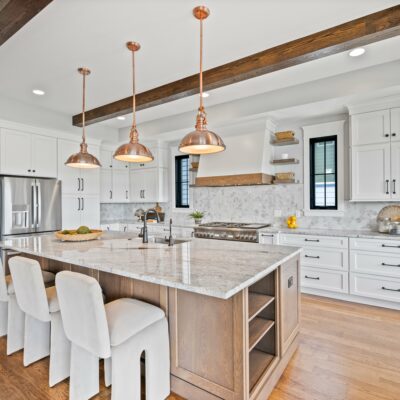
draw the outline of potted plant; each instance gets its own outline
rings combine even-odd
[[[197,210],[196,210],[189,214],[189,217],[193,218],[196,224],[200,224],[205,213],[201,211]]]

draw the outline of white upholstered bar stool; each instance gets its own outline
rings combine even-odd
[[[45,288],[39,263],[35,260],[30,259],[23,257],[16,256],[9,260],[9,266],[15,290],[16,298],[19,306],[25,315],[24,355],[23,360],[25,367],[41,359],[50,355],[49,380],[49,386],[51,387],[70,376],[70,343],[65,335],[55,286]]]
[[[94,278],[69,271],[62,271],[56,275],[56,284],[65,331],[72,344],[71,353],[70,400],[87,400],[99,392],[99,358],[105,358],[106,384],[111,378],[112,386],[112,400],[141,400],[140,356],[144,350],[146,358],[146,400],[164,400],[170,393],[170,369],[168,323],[164,312],[159,308],[144,302],[129,298],[119,299],[104,305],[100,285]]]
[[[11,275],[6,275],[3,266],[1,259],[0,262],[0,337],[6,335],[7,335],[7,355],[9,355],[24,348],[24,342],[25,313],[19,307],[16,299],[14,287]],[[48,271],[42,271],[42,279],[46,285],[55,281],[55,274]]]

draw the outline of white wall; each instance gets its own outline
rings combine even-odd
[[[11,99],[0,96],[0,119],[17,123],[45,129],[59,131],[79,137],[82,133],[82,128],[72,126],[72,116],[59,113],[49,110],[39,106],[34,106]],[[87,126],[86,132],[89,139],[102,140],[117,142],[118,138],[118,130],[101,124]]]

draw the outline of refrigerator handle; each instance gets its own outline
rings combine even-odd
[[[30,227],[33,228],[34,228],[35,224],[35,192],[34,185],[32,182],[31,187],[31,220]]]
[[[41,224],[41,190],[40,183],[38,182],[36,182],[36,228],[40,226]]]

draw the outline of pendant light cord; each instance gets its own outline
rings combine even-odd
[[[82,143],[84,144],[86,143],[85,124],[85,111],[86,93],[86,75],[87,74],[83,73],[83,87],[82,106]]]
[[[132,94],[133,92],[132,99],[132,106],[133,114],[132,125],[130,133],[130,139],[131,143],[137,143],[138,141],[138,134],[136,124],[136,97],[135,76],[135,51],[132,51]]]
[[[200,110],[202,111],[204,107],[203,106],[203,59],[203,19],[200,19]]]

